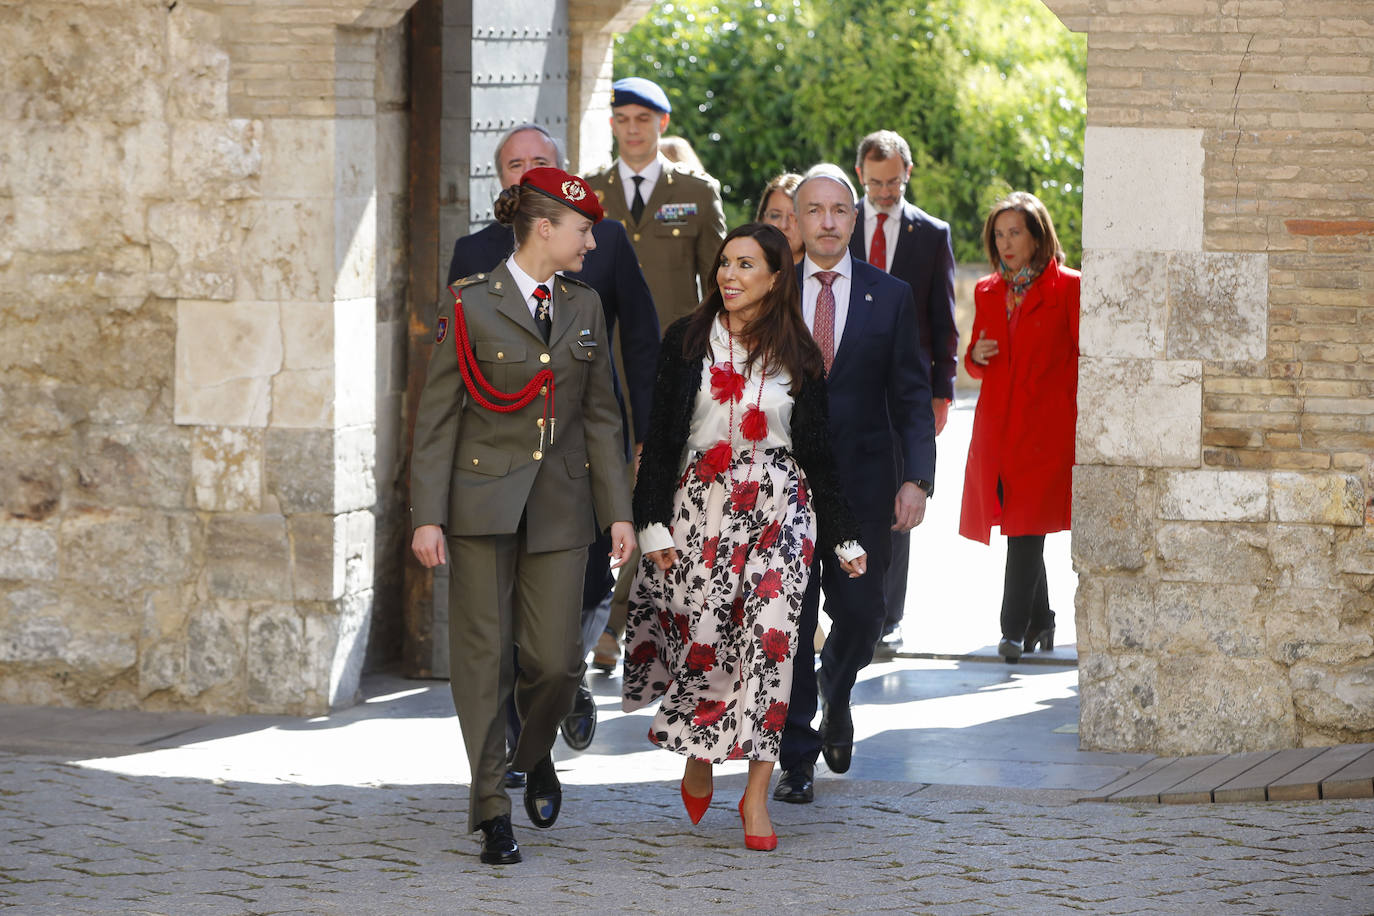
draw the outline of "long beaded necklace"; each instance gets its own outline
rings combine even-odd
[[[758,442],[767,435],[766,417],[761,413],[761,404],[767,369],[767,355],[765,353],[759,375],[759,391],[754,405],[745,413],[740,429],[742,437],[752,441],[748,467],[744,481],[735,481],[733,473],[733,459],[727,467],[727,475],[731,485],[732,503],[736,506],[752,506],[757,493],[758,483],[752,479]],[[729,344],[729,371],[735,373],[732,323],[727,313],[726,326]],[[728,397],[730,438],[733,439],[735,427],[734,418],[735,398]],[[753,420],[754,429],[746,429]],[[761,421],[763,430],[756,428]],[[755,436],[750,436],[749,432],[756,432]]]

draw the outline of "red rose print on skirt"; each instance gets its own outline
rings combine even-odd
[[[759,598],[770,599],[777,597],[781,590],[782,580],[778,570],[768,569],[759,579],[754,588],[755,593]]]
[[[731,507],[733,512],[741,512],[753,510],[757,502],[759,486],[758,481],[742,481],[735,484],[731,493]]]
[[[775,663],[782,663],[789,655],[789,636],[783,631],[776,628],[771,628],[762,634],[760,641],[763,652],[768,659]]]
[[[763,729],[770,732],[780,732],[786,723],[788,708],[788,703],[783,701],[772,701],[764,717],[762,724]]]
[[[717,552],[719,544],[719,536],[708,538],[703,544],[703,561],[706,568],[710,569],[714,568],[717,556]]]
[[[700,700],[697,706],[692,721],[693,725],[700,726],[709,726],[714,724],[719,720],[726,710],[726,703],[718,700]]]
[[[713,646],[700,643],[693,643],[686,656],[685,663],[687,668],[694,673],[708,672],[714,668],[716,663],[716,652]]]
[[[673,620],[680,637],[684,643],[691,641],[691,630],[689,618],[684,614],[675,614]]]
[[[699,479],[706,483],[714,480],[727,470],[730,464],[732,455],[730,444],[726,441],[722,441],[703,454],[697,463],[696,470]]]
[[[741,433],[745,440],[755,442],[763,440],[768,434],[768,422],[765,414],[755,406],[751,405],[746,411],[741,422]]]
[[[743,595],[738,595],[733,601],[731,609],[731,623],[737,627],[743,626],[744,618],[745,599]]]
[[[814,542],[809,538],[803,537],[802,546],[802,562],[804,566],[808,567],[813,563],[814,549]]]
[[[647,664],[651,662],[655,659],[657,654],[656,649],[653,643],[647,640],[636,645],[629,655],[628,659],[631,664],[640,665]]]
[[[808,503],[809,497],[809,486],[804,479],[798,482],[796,492],[797,502],[799,507],[804,509]]]
[[[737,575],[742,573],[745,565],[748,551],[748,544],[736,544],[733,550],[731,560],[731,565],[732,571]]]
[[[767,526],[761,534],[758,542],[758,546],[761,551],[769,550],[776,540],[780,532],[781,526],[779,522],[775,521]]]

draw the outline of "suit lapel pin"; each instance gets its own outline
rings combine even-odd
[[[567,285],[560,284],[560,291],[565,294],[567,294],[569,289],[565,286]]]
[[[865,301],[869,302],[873,302],[873,298],[871,294],[865,294]]]
[[[591,332],[590,329],[580,329],[579,332],[579,336],[590,336]]]
[[[913,227],[914,228],[912,224],[908,223],[906,227],[906,231],[909,233],[913,231]]]

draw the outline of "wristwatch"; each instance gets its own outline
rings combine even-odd
[[[915,479],[913,482],[926,493],[927,497],[930,497],[933,493],[933,485],[931,482],[921,479]]]

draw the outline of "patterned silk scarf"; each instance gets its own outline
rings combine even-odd
[[[1044,270],[1048,262],[1037,269],[1028,263],[1018,270],[1013,271],[1003,262],[999,260],[999,272],[1008,287],[1007,315],[1009,319],[1013,312],[1022,302],[1027,291]]]

